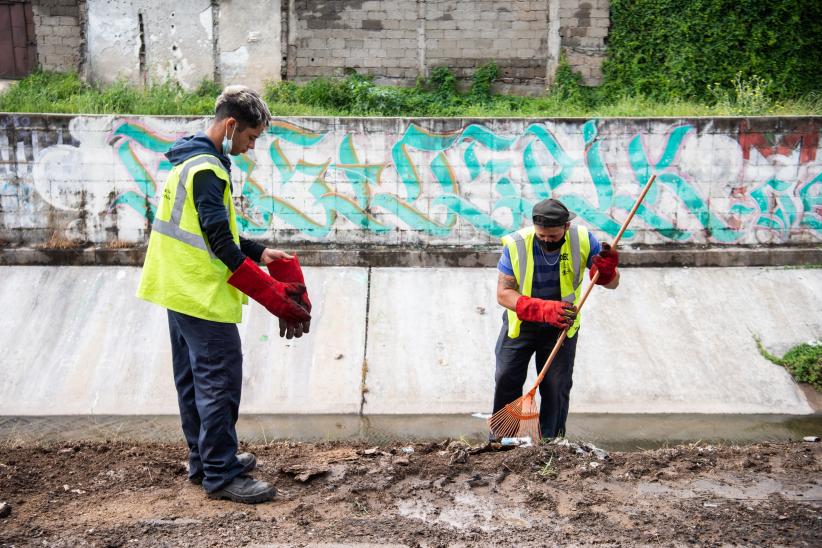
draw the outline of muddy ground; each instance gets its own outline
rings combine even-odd
[[[277,544],[299,546],[327,543],[386,543],[411,546],[530,546],[564,544],[755,544],[803,546],[822,546],[822,443],[767,443],[745,446],[714,446],[699,444],[644,451],[604,454],[600,450],[568,443],[506,450],[449,440],[437,443],[380,447],[343,443],[279,443],[243,447],[256,453],[260,464],[254,476],[274,482],[281,493],[274,502],[251,506],[207,499],[200,488],[187,482],[183,445],[119,442],[3,445],[0,449],[0,508],[0,516],[1,546],[235,546]]]

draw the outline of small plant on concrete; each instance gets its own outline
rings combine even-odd
[[[770,353],[764,346],[759,337],[753,336],[760,354],[771,362],[784,367],[789,371],[797,382],[811,384],[817,391],[822,391],[822,341],[806,344],[801,344],[791,349],[781,358]]]

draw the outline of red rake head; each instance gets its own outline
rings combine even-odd
[[[540,439],[539,424],[539,412],[533,393],[529,393],[508,404],[493,415],[488,421],[490,431],[493,437],[497,438],[530,436],[532,440],[536,442]]]

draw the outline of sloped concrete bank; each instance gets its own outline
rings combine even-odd
[[[245,356],[243,414],[376,416],[393,415],[468,414],[490,410],[494,368],[493,349],[503,313],[495,301],[496,271],[491,268],[396,268],[326,267],[305,269],[315,308],[311,334],[300,340],[279,339],[276,320],[254,302],[247,309],[241,327]],[[583,314],[571,407],[572,413],[640,414],[812,414],[814,409],[786,371],[759,356],[753,337],[758,336],[769,350],[778,354],[799,343],[822,340],[822,270],[809,268],[625,268],[618,291],[594,290]],[[176,415],[165,311],[133,297],[140,271],[137,267],[1,266],[0,271],[0,415]]]

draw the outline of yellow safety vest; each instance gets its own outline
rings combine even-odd
[[[202,154],[190,158],[173,167],[167,178],[154,221],[138,290],[137,297],[194,317],[225,323],[239,323],[242,319],[242,305],[247,302],[247,296],[226,282],[232,273],[213,253],[201,229],[193,197],[193,177],[201,171],[209,170],[226,182],[223,201],[228,213],[230,230],[235,244],[239,245],[239,235],[231,192],[229,173],[214,155]]]
[[[561,300],[577,304],[581,298],[582,280],[590,252],[590,244],[587,227],[573,224],[566,233],[564,242],[560,249],[559,263]],[[513,271],[522,295],[531,297],[534,272],[534,258],[533,254],[535,233],[535,228],[531,226],[503,237],[502,242],[508,249]],[[517,316],[515,311],[508,310],[508,336],[516,339],[519,335],[522,322]],[[568,331],[567,338],[573,337],[579,328],[581,315],[577,314],[575,321]]]

